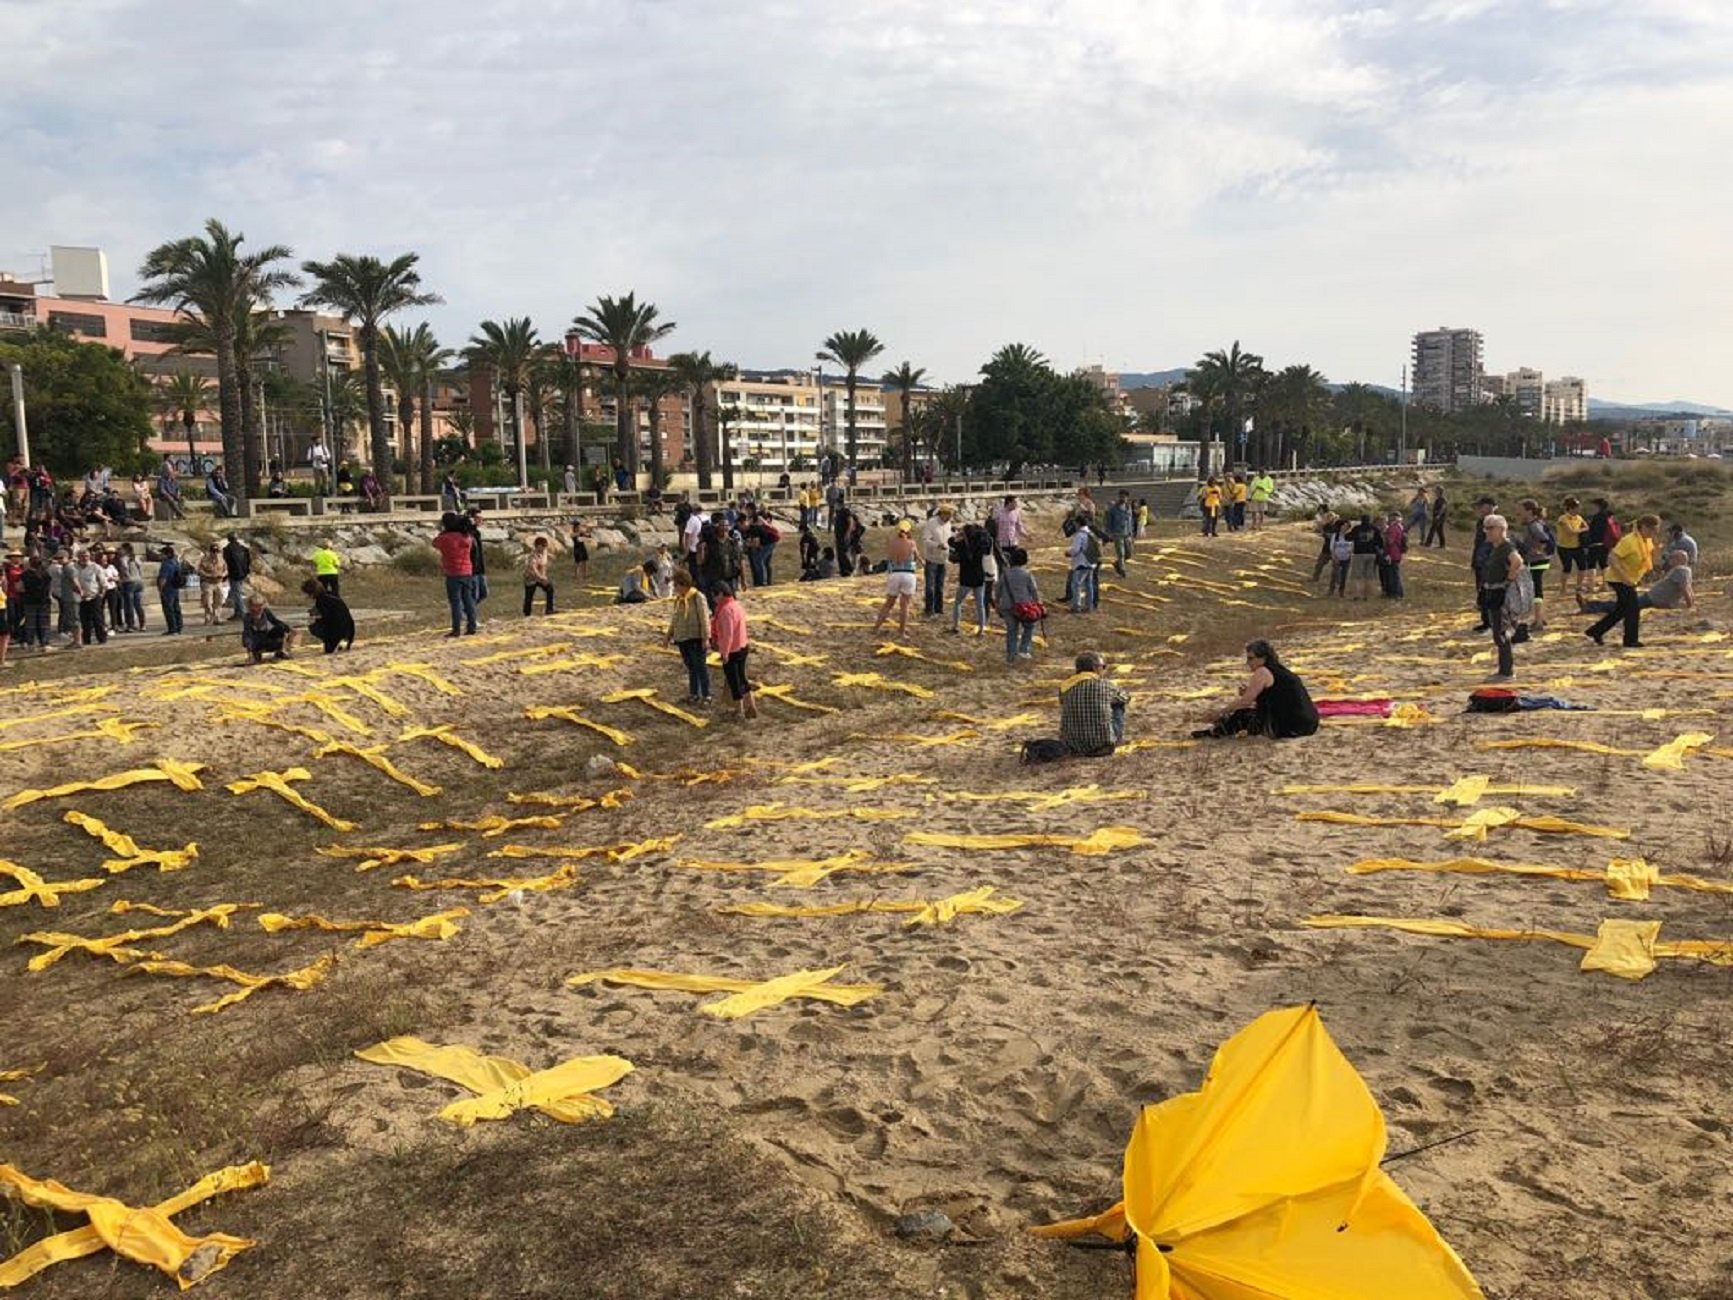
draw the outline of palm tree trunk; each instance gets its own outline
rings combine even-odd
[[[237,357],[236,380],[239,395],[243,433],[243,469],[242,480],[246,486],[246,494],[250,498],[262,495],[260,447],[262,443],[262,431],[259,427],[260,415],[254,389],[254,381],[250,362]]]
[[[616,456],[629,473],[636,474],[638,449],[634,426],[635,420],[629,397],[629,365],[616,365],[617,440]]]
[[[660,397],[652,391],[648,409],[651,459],[650,464],[651,486],[661,487],[663,481],[664,461],[661,433]]]
[[[407,494],[418,494],[422,491],[419,478],[419,461],[416,448],[414,420],[415,403],[413,395],[409,390],[400,388],[397,392],[397,417],[404,464],[404,487]]]
[[[433,461],[433,379],[429,375],[425,383],[420,405],[420,431],[418,451],[419,471],[419,492],[432,493],[435,480]]]
[[[850,366],[846,376],[846,436],[847,456],[850,468],[854,467],[857,461],[857,437],[856,392],[857,374],[855,368]]]
[[[564,438],[564,462],[576,466],[578,462],[579,452],[579,417],[578,406],[581,399],[580,392],[575,383],[565,389],[563,408]]]
[[[695,458],[700,489],[707,491],[713,486],[713,466],[712,447],[707,428],[707,406],[701,385],[694,388],[692,400],[692,418]]]
[[[243,468],[245,457],[245,438],[236,366],[235,333],[230,324],[217,327],[217,360],[221,433],[225,474]],[[243,499],[250,498],[244,475],[237,475],[231,483],[231,490]]]
[[[395,492],[396,484],[391,451],[385,428],[385,404],[382,379],[377,352],[377,327],[364,324],[360,330],[370,437],[370,453],[371,467],[387,498]]]
[[[546,426],[551,423],[547,418],[547,404],[544,396],[539,397],[534,406],[534,420],[537,432],[539,465],[543,471],[550,472],[552,468],[549,430]],[[544,395],[546,390],[540,390]]]
[[[732,453],[730,430],[730,421],[719,418],[718,423],[720,441],[722,482],[724,493],[731,493],[733,489],[733,476]]]

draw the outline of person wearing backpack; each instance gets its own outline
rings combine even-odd
[[[991,554],[992,545],[991,538],[979,524],[965,524],[962,534],[952,538],[949,547],[950,557],[958,566],[957,589],[952,603],[950,632],[960,634],[960,616],[965,600],[973,598],[976,608],[977,634],[985,634],[987,622],[985,558]]]
[[[1496,679],[1509,679],[1513,674],[1513,633],[1532,613],[1532,587],[1524,580],[1525,566],[1521,552],[1510,538],[1507,520],[1497,513],[1489,513],[1481,520],[1487,545],[1485,556],[1478,576],[1481,613],[1492,631],[1497,657]]]
[[[1528,632],[1539,632],[1545,624],[1543,607],[1545,578],[1551,567],[1553,558],[1558,549],[1557,535],[1544,510],[1535,499],[1530,498],[1520,501],[1522,536],[1519,543],[1533,582],[1533,613],[1527,624]],[[1519,633],[1517,641],[1526,640],[1527,636]]]
[[[1006,626],[1006,663],[1013,665],[1020,660],[1033,660],[1032,645],[1035,626],[1044,619],[1045,614],[1035,577],[1027,570],[1028,554],[1022,547],[1010,547],[1003,551],[1004,567],[998,583],[996,605]]]
[[[1584,566],[1590,577],[1591,594],[1598,589],[1604,581],[1611,551],[1622,538],[1622,529],[1612,512],[1609,501],[1604,498],[1593,498],[1590,503],[1596,508],[1587,521],[1587,530],[1583,538]]]
[[[183,619],[181,607],[181,592],[187,584],[186,568],[178,558],[172,545],[166,544],[161,548],[159,568],[155,580],[165,624],[165,635],[180,635],[183,627]]]

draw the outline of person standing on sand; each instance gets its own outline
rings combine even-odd
[[[1409,504],[1405,530],[1405,534],[1410,538],[1416,536],[1424,537],[1429,512],[1427,491],[1423,484],[1416,487],[1415,493]]]
[[[1532,497],[1519,502],[1521,533],[1519,548],[1523,553],[1534,588],[1532,616],[1527,625],[1529,632],[1540,632],[1544,626],[1544,582],[1557,549],[1556,533],[1546,518],[1544,509]],[[1519,640],[1527,640],[1526,636],[1519,636]]]
[[[321,542],[311,557],[315,579],[322,588],[334,596],[340,596],[340,580],[341,558],[328,542]]]
[[[586,521],[580,518],[574,520],[571,526],[571,551],[574,568],[574,577],[576,582],[581,585],[587,582],[590,557],[588,542],[592,531]]]
[[[1400,512],[1392,508],[1388,513],[1383,533],[1384,548],[1380,569],[1383,595],[1387,598],[1400,600],[1404,598],[1401,566],[1407,550],[1407,533],[1401,521]]]
[[[1363,601],[1370,599],[1373,580],[1377,573],[1380,558],[1384,551],[1384,540],[1380,529],[1370,514],[1363,514],[1359,522],[1347,533],[1350,544],[1350,575],[1353,585],[1351,599]]]
[[[1436,545],[1441,549],[1446,547],[1446,527],[1448,512],[1448,507],[1443,488],[1439,486],[1434,488],[1430,509],[1429,523],[1422,545],[1429,548],[1436,538]]]
[[[941,616],[944,611],[944,586],[951,548],[953,507],[943,504],[920,525],[919,546],[924,568],[924,617]]]
[[[873,627],[875,635],[882,629],[893,608],[897,610],[899,622],[898,636],[906,635],[908,613],[916,585],[916,561],[918,549],[913,537],[913,524],[906,519],[899,522],[896,534],[887,545],[886,597]]]
[[[1580,502],[1574,495],[1563,498],[1562,506],[1554,522],[1558,555],[1562,567],[1561,588],[1575,570],[1574,595],[1579,602],[1583,599],[1585,586],[1588,576],[1584,544],[1586,539],[1587,522],[1580,512]]]
[[[1606,498],[1593,498],[1590,503],[1596,508],[1588,518],[1584,544],[1584,556],[1589,572],[1589,585],[1591,593],[1597,590],[1605,579],[1611,551],[1622,538],[1622,531]]]
[[[1482,576],[1488,571],[1486,561],[1489,545],[1486,535],[1485,520],[1496,511],[1496,501],[1490,496],[1483,496],[1475,502],[1476,524],[1469,560],[1471,575],[1476,585],[1476,599],[1481,621],[1472,631],[1481,632],[1490,630],[1489,618],[1485,603],[1479,598],[1483,587]]]
[[[950,541],[950,556],[958,565],[957,587],[952,604],[950,632],[959,634],[961,612],[965,601],[972,597],[976,605],[977,635],[986,632],[987,616],[985,558],[991,555],[992,540],[981,526],[971,523],[964,526],[963,532]]]
[[[201,609],[205,625],[214,626],[223,622],[223,602],[221,588],[226,572],[220,549],[215,542],[211,542],[195,568],[200,581]]]
[[[535,594],[539,589],[544,595],[544,616],[551,616],[555,611],[555,593],[549,570],[550,557],[548,539],[539,535],[534,540],[531,549],[525,557],[523,572],[523,617],[528,618],[532,612]]]
[[[1249,491],[1244,474],[1235,472],[1228,481],[1228,520],[1230,532],[1244,531],[1246,522],[1246,513]]]
[[[451,629],[447,636],[474,635],[477,630],[477,612],[472,561],[471,538],[462,516],[448,510],[442,517],[441,531],[431,542],[439,555],[451,617]]]
[[[688,673],[688,693],[685,703],[708,707],[711,701],[711,683],[707,661],[711,629],[709,609],[689,570],[679,569],[673,575],[673,605],[665,641],[678,650]]]
[[[1315,564],[1311,582],[1315,585],[1326,569],[1334,563],[1334,543],[1343,523],[1327,505],[1320,505],[1317,509],[1312,527],[1320,538],[1320,549]]]
[[[723,661],[724,674],[732,697],[736,702],[740,719],[744,721],[758,716],[747,671],[750,642],[745,613],[741,603],[735,598],[731,584],[723,580],[716,588],[716,606],[712,620],[711,640]]]
[[[997,586],[996,605],[1006,627],[1006,658],[1009,665],[1033,659],[1032,645],[1035,626],[1045,615],[1035,577],[1027,569],[1028,554],[1021,546],[1003,550],[1003,566]]]
[[[1273,478],[1266,469],[1258,469],[1249,483],[1249,499],[1252,531],[1259,531],[1263,528],[1268,508],[1275,486]]]
[[[1197,498],[1200,511],[1201,535],[1211,537],[1218,536],[1218,526],[1222,503],[1222,490],[1216,477],[1212,476],[1198,489]]]
[[[1127,572],[1127,562],[1132,554],[1133,540],[1136,529],[1134,512],[1128,491],[1121,489],[1113,503],[1109,506],[1106,517],[1106,531],[1114,546],[1114,569],[1119,576],[1124,577]]]
[[[1532,599],[1520,587],[1524,566],[1521,552],[1509,538],[1507,520],[1497,513],[1487,513],[1480,521],[1485,543],[1484,557],[1477,577],[1482,618],[1491,628],[1497,655],[1496,679],[1509,679],[1513,674],[1513,634],[1531,612]]]
[[[233,617],[238,619],[244,616],[246,605],[245,601],[246,583],[251,574],[252,558],[250,549],[234,532],[230,532],[222,552],[229,588],[229,603],[233,610]]]

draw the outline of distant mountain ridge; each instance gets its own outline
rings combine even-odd
[[[1589,418],[1616,419],[1674,416],[1688,418],[1733,418],[1733,410],[1713,405],[1682,399],[1650,402],[1622,403],[1607,401],[1591,397],[1588,402]],[[1119,378],[1122,389],[1163,387],[1183,381],[1189,372],[1189,366],[1150,372],[1120,371]],[[1383,385],[1366,385],[1379,393],[1394,397],[1400,397],[1400,390]],[[1338,392],[1345,384],[1333,383],[1328,386]]]

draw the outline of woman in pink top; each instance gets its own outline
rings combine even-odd
[[[722,659],[725,678],[742,720],[758,716],[748,677],[746,665],[750,647],[748,630],[743,608],[734,596],[731,584],[720,580],[713,587],[716,603],[712,616],[711,641]]]

